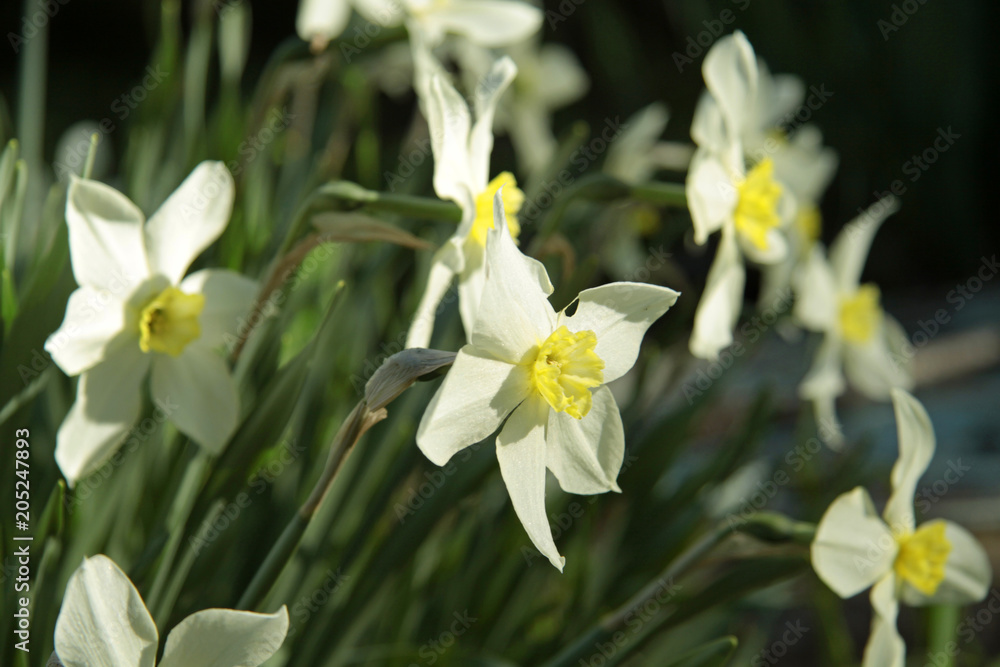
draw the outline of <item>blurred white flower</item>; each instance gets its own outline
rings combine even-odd
[[[516,238],[520,231],[517,215],[524,198],[512,174],[504,172],[489,181],[489,166],[493,143],[492,124],[498,100],[518,72],[511,58],[505,57],[495,62],[489,73],[480,79],[475,95],[475,123],[465,100],[441,72],[429,75],[425,105],[435,163],[434,188],[439,197],[456,202],[462,209],[463,217],[455,234],[438,250],[433,259],[426,287],[407,337],[406,347],[427,347],[432,333],[437,309],[454,276],[459,276],[459,309],[466,332],[471,331],[474,324],[484,280],[484,251],[487,230],[493,225],[492,197],[502,188],[510,233]]]
[[[55,650],[61,664],[67,667],[155,667],[158,641],[157,629],[140,595],[132,583],[113,561],[103,554],[85,559],[69,580],[55,629]],[[168,635],[160,667],[256,667],[272,656],[284,641],[289,625],[287,610],[284,606],[272,615],[226,609],[209,609],[197,612],[182,620]]]
[[[367,20],[385,27],[400,25],[405,22],[411,33],[419,32],[430,45],[437,45],[448,33],[458,34],[483,47],[495,47],[523,40],[540,29],[543,16],[539,9],[519,0],[301,0],[296,25],[299,36],[311,44],[314,51],[322,50],[328,42],[341,34],[348,24],[352,5]]]
[[[467,345],[462,348],[420,422],[416,444],[432,462],[442,466],[459,450],[482,440],[504,425],[496,440],[496,451],[502,475],[516,512],[534,545],[561,571],[565,561],[554,544],[545,509],[545,470],[551,470],[563,489],[576,495],[619,491],[616,480],[624,455],[624,434],[619,410],[606,384],[622,376],[634,365],[645,330],[674,304],[679,293],[663,287],[639,283],[614,283],[581,292],[573,315],[555,312],[547,299],[553,289],[543,265],[519,252],[506,224],[501,193],[494,200],[496,228],[489,231],[486,246],[486,274],[480,310]]]
[[[862,486],[840,496],[831,504],[819,524],[811,549],[813,567],[820,578],[841,598],[849,598],[872,586],[870,597],[874,612],[869,639],[864,652],[863,667],[905,667],[905,645],[895,626],[900,600],[913,607],[935,604],[962,605],[982,600],[986,595],[992,578],[990,562],[983,548],[969,532],[948,520],[933,520],[916,527],[913,506],[916,486],[934,455],[935,439],[932,424],[923,406],[907,392],[896,388],[892,393],[898,431],[899,456],[891,473],[892,493],[880,519],[869,495]]]
[[[191,262],[224,232],[232,209],[234,188],[231,175],[221,162],[202,162],[146,223],[142,212],[123,194],[100,182],[73,177],[68,190],[66,212],[72,269],[79,288],[69,297],[64,322],[44,345],[60,368],[70,376],[81,374],[76,399],[57,434],[56,459],[70,485],[102,465],[121,446],[124,436],[140,414],[143,379],[151,371],[151,393],[175,426],[206,449],[219,452],[237,425],[239,395],[226,363],[216,349],[236,330],[237,318],[248,310],[257,292],[256,282],[228,270],[203,270],[183,277]]]
[[[774,161],[768,155],[748,168],[742,138],[756,122],[758,69],[753,49],[740,31],[718,41],[706,56],[703,72],[708,90],[699,103],[690,132],[698,145],[688,173],[686,187],[696,243],[704,244],[713,232],[721,231],[720,243],[696,315],[689,349],[696,357],[715,359],[720,350],[733,342],[732,332],[742,308],[745,277],[744,256],[763,265],[782,261],[788,250],[783,230],[790,221],[795,209],[794,197],[776,178]]]
[[[898,200],[891,196],[877,203],[843,229],[833,243],[827,260],[822,244],[815,244],[809,255],[796,271],[793,280],[796,294],[795,317],[804,327],[825,334],[813,365],[800,387],[800,396],[814,402],[817,422],[836,425],[835,400],[845,389],[845,374],[852,387],[873,400],[887,400],[893,387],[909,389],[913,383],[900,351],[906,341],[905,332],[896,320],[885,314],[880,304],[880,292],[874,284],[860,284],[860,278],[873,237],[884,220],[899,208]],[[838,428],[824,429],[829,445],[838,446],[842,438]]]

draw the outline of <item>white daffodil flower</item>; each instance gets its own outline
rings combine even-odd
[[[874,612],[870,636],[864,652],[863,667],[905,667],[905,645],[896,628],[896,619],[900,600],[911,606],[937,604],[960,605],[980,601],[986,596],[992,577],[988,556],[975,538],[963,528],[947,520],[932,520],[917,527],[913,511],[915,488],[934,455],[935,438],[931,422],[923,406],[911,395],[901,389],[893,389],[892,396],[897,423],[899,456],[891,472],[892,493],[880,519],[867,491],[861,486],[838,497],[830,506],[819,523],[811,549],[812,564],[820,579],[842,598],[849,598],[872,586],[870,597]]]
[[[771,264],[781,261],[787,253],[787,244],[783,231],[794,211],[794,199],[775,177],[773,160],[766,156],[748,169],[742,138],[746,131],[750,111],[756,108],[758,68],[753,49],[741,32],[718,40],[706,57],[702,71],[709,91],[700,101],[690,132],[698,145],[687,177],[686,188],[696,244],[704,244],[711,234],[721,230],[721,239],[695,318],[689,350],[697,357],[712,359],[733,341],[733,330],[742,308],[745,273],[744,256],[760,264]]]
[[[158,631],[139,593],[129,579],[113,561],[103,554],[85,559],[69,580],[55,628],[55,651],[61,664],[67,667],[155,667],[158,641]],[[289,625],[287,610],[284,606],[272,615],[226,609],[209,609],[197,612],[182,620],[168,635],[160,667],[256,667],[272,656],[284,641]]]
[[[674,304],[679,293],[663,287],[639,283],[614,283],[581,292],[573,315],[554,311],[547,298],[554,291],[543,265],[518,251],[505,220],[503,197],[499,192],[494,200],[496,228],[489,230],[486,247],[486,275],[479,312],[467,345],[462,348],[422,418],[417,434],[417,445],[434,464],[443,465],[460,450],[489,436],[504,424],[496,440],[496,455],[515,510],[534,545],[561,571],[565,561],[554,544],[545,509],[545,470],[551,469],[563,490],[580,495],[619,491],[616,480],[624,456],[624,435],[619,409],[606,384],[622,376],[634,365],[645,330]]]
[[[397,26],[405,22],[411,33],[419,32],[431,46],[441,43],[447,33],[458,34],[483,47],[497,47],[523,40],[540,29],[543,16],[539,9],[519,0],[301,0],[296,25],[299,36],[311,44],[314,51],[323,50],[328,42],[341,34],[348,24],[352,5],[367,20],[385,27]]]
[[[880,304],[880,292],[874,284],[860,284],[861,273],[874,235],[884,220],[899,208],[898,200],[889,196],[875,204],[841,231],[831,247],[828,262],[821,244],[815,244],[809,256],[796,272],[793,281],[797,298],[794,310],[795,317],[804,327],[825,334],[813,365],[799,389],[801,397],[813,401],[818,423],[837,424],[834,401],[845,389],[845,374],[852,387],[873,400],[887,400],[893,387],[909,389],[913,383],[900,351],[906,340],[905,332],[896,320],[885,314]],[[842,436],[837,428],[827,431],[827,443],[835,447],[841,444]]]
[[[58,465],[71,486],[114,454],[140,413],[143,379],[150,373],[152,397],[176,427],[206,449],[218,453],[236,427],[239,409],[237,388],[218,349],[257,296],[257,282],[227,270],[203,270],[184,277],[191,262],[224,232],[232,209],[234,189],[231,175],[221,162],[201,163],[146,223],[142,212],[124,195],[103,183],[74,177],[68,189],[66,211],[72,269],[79,287],[69,298],[64,321],[44,346],[61,369],[70,376],[81,374],[75,402],[58,431],[55,455]]]
[[[435,158],[434,187],[439,197],[456,202],[462,209],[463,217],[456,232],[433,257],[426,287],[407,337],[407,347],[427,347],[432,333],[437,309],[455,275],[459,278],[459,309],[466,332],[472,331],[484,282],[484,254],[487,232],[493,225],[493,197],[502,188],[510,233],[516,238],[521,230],[516,216],[525,198],[512,174],[504,172],[489,180],[489,164],[493,143],[492,124],[498,100],[518,71],[510,58],[504,57],[496,62],[488,74],[481,79],[475,94],[476,120],[472,123],[470,110],[466,102],[445,76],[435,73],[428,79],[428,96],[425,103],[433,154]]]

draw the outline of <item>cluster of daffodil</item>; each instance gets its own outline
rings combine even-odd
[[[585,289],[561,312],[549,303],[554,288],[544,264],[521,251],[519,214],[527,198],[513,173],[490,170],[495,128],[510,134],[522,173],[537,174],[558,152],[549,114],[585,93],[588,81],[570,51],[538,42],[542,11],[517,0],[301,0],[297,25],[299,35],[318,56],[343,33],[354,10],[375,26],[406,29],[410,48],[403,54],[429,135],[436,195],[457,205],[458,227],[433,255],[404,346],[419,355],[431,344],[442,302],[455,281],[465,342],[456,352],[404,358],[368,384],[367,392],[338,435],[324,479],[302,510],[302,532],[356,440],[386,414],[384,406],[425,371],[407,373],[405,363],[450,367],[416,427],[415,443],[432,463],[445,467],[457,453],[495,434],[495,452],[510,501],[531,543],[561,572],[565,566],[546,513],[546,470],[571,495],[615,493],[626,452],[625,426],[610,384],[634,368],[647,330],[677,302],[677,290],[643,282],[615,282]],[[796,77],[772,75],[741,32],[719,39],[704,58],[705,84],[691,128],[694,148],[659,141],[669,116],[657,102],[638,113],[609,151],[603,171],[624,188],[648,183],[659,169],[687,170],[685,193],[697,245],[719,232],[716,253],[694,316],[688,350],[697,358],[712,360],[731,344],[742,312],[747,261],[762,268],[761,306],[794,291],[791,325],[822,334],[812,368],[799,386],[833,448],[842,445],[834,404],[848,384],[869,398],[893,401],[898,427],[899,457],[891,473],[892,493],[881,519],[861,487],[839,496],[818,523],[811,549],[814,571],[842,598],[870,588],[874,617],[864,665],[903,667],[906,647],[896,629],[898,604],[964,604],[984,598],[991,578],[990,561],[971,534],[946,520],[915,526],[912,496],[935,451],[934,433],[924,408],[908,392],[913,382],[899,359],[905,332],[881,309],[879,288],[859,281],[874,234],[899,203],[885,199],[844,228],[828,250],[821,244],[819,202],[836,168],[836,158],[814,126],[786,127],[806,94]],[[240,403],[250,395],[222,348],[273,287],[227,269],[187,270],[224,232],[234,211],[235,183],[226,164],[202,161],[149,219],[123,193],[90,177],[72,176],[66,190],[65,217],[75,290],[69,298],[62,324],[44,347],[67,376],[79,376],[75,400],[58,430],[54,459],[71,489],[104,465],[120,450],[143,409],[145,395],[165,406],[168,420],[210,457],[223,456],[248,409]],[[69,580],[55,630],[55,651],[62,665],[154,665],[159,641],[155,623],[130,579],[105,555],[86,558]],[[260,665],[278,651],[290,628],[285,606],[273,614],[217,609],[198,611],[177,624],[167,638],[160,665]],[[283,538],[266,567],[277,568],[296,545]],[[250,588],[273,584],[263,565]],[[459,63],[457,76],[444,64],[446,58]],[[254,593],[243,610],[260,601]]]

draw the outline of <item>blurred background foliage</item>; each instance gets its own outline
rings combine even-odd
[[[511,511],[489,439],[438,470],[413,444],[414,429],[437,383],[420,384],[402,396],[358,448],[260,609],[288,604],[293,630],[275,665],[758,665],[792,623],[807,628],[795,642],[783,644],[782,664],[843,665],[857,659],[868,630],[868,600],[840,601],[809,572],[806,549],[790,530],[761,539],[712,532],[759,491],[764,509],[815,522],[835,496],[859,483],[884,493],[896,442],[890,407],[849,399],[846,420],[864,434],[845,457],[816,447],[811,415],[794,398],[807,358],[770,335],[709,390],[686,402],[681,388],[694,369],[684,350],[700,282],[712,255],[686,257],[687,214],[660,211],[661,222],[642,242],[679,255],[650,278],[691,295],[650,331],[637,374],[620,391],[629,450],[618,494],[576,498],[550,489],[549,515],[568,569],[562,576],[539,557]],[[672,109],[665,138],[685,142],[702,81],[703,50],[680,72],[673,58],[727,9],[736,17],[724,30],[743,29],[773,72],[792,72],[834,94],[811,118],[840,156],[838,175],[823,201],[826,240],[899,178],[906,183],[902,210],[879,232],[866,271],[910,331],[1000,246],[992,199],[997,131],[987,100],[997,85],[991,30],[998,18],[994,4],[927,2],[886,40],[877,23],[893,14],[890,2],[629,2],[546,2],[545,39],[570,46],[592,79],[587,96],[554,116],[559,135],[581,118],[594,130],[660,99]],[[43,154],[51,165],[61,136],[80,119],[112,119],[105,176],[150,213],[201,158],[236,160],[238,192],[233,221],[223,238],[195,267],[220,264],[262,278],[310,192],[327,179],[344,178],[381,191],[421,132],[411,92],[395,100],[375,89],[364,50],[355,63],[344,63],[336,46],[315,60],[293,39],[296,2],[252,2],[252,37],[244,76],[221,81],[215,55],[217,7],[209,3],[70,0],[50,23]],[[130,573],[163,631],[197,608],[234,605],[318,475],[331,438],[381,359],[400,348],[431,255],[383,244],[334,245],[309,257],[286,301],[239,361],[246,421],[210,473],[198,467],[195,448],[168,427],[155,429],[109,478],[81,488],[52,514],[36,598],[35,636],[48,652],[62,587],[85,553],[106,552]],[[996,488],[1000,452],[995,363],[942,386],[929,406],[941,443],[932,476],[956,453],[977,456],[970,489],[948,495],[977,503],[933,512],[971,521],[997,563]],[[58,325],[71,283],[57,193],[47,214],[57,253],[46,267],[48,290],[20,304],[33,323],[5,339],[3,406],[25,386],[16,370]],[[620,221],[603,203],[568,210],[561,231],[573,240],[568,254],[544,249],[560,308],[577,290],[607,279],[600,229]],[[32,427],[34,502],[62,502],[51,452],[55,429],[72,399],[72,382],[52,367],[44,391],[7,418]],[[900,624],[916,659],[956,632],[953,616],[904,609]],[[13,49],[0,48],[3,136],[14,135],[19,76]],[[904,164],[949,127],[962,136],[914,182]],[[121,117],[116,101],[149,73],[164,73],[147,101]],[[388,215],[388,219],[435,244],[448,237],[452,224]],[[996,633],[986,632],[964,647],[959,664],[983,664],[1000,649]],[[434,346],[454,351],[463,342],[454,304],[441,317]],[[426,196],[431,191],[429,158],[401,185],[401,192]],[[997,284],[968,310],[995,329]],[[6,0],[0,9],[4,35],[20,26],[21,3]],[[631,597],[650,584],[668,591],[655,605],[635,607]],[[510,142],[499,139],[493,171],[515,166]],[[272,117],[283,126],[273,139],[243,153]],[[186,484],[199,489],[188,508],[171,501]],[[15,659],[7,632],[0,641],[0,663]],[[781,470],[790,481],[767,486]]]

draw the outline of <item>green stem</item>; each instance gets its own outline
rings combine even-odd
[[[654,579],[613,612],[605,616],[592,628],[562,652],[546,663],[544,667],[574,667],[594,652],[596,644],[604,642],[623,627],[628,617],[661,592],[665,582],[670,582],[685,572],[728,536],[731,531],[727,525],[720,525],[701,538],[680,555]]]
[[[953,605],[936,605],[928,608],[927,612],[928,630],[928,650],[930,655],[934,656],[934,664],[940,667],[951,667],[955,664],[954,657],[957,653],[955,640],[960,614],[960,607]]]
[[[663,182],[651,182],[631,187],[630,196],[634,199],[656,205],[683,208],[687,208],[686,188],[683,184]]]

